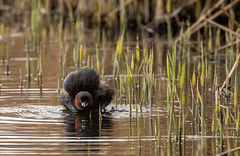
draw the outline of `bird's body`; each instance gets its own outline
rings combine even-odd
[[[114,94],[114,90],[113,89],[108,83],[104,81],[100,81],[98,75],[94,69],[89,67],[84,67],[79,70],[74,72],[69,73],[65,80],[64,79],[63,87],[64,87],[62,92],[61,93],[60,97],[60,101],[66,108],[71,110],[75,112],[83,110],[96,110],[100,108],[104,108],[110,103],[112,99]]]

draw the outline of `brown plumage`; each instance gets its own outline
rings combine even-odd
[[[111,101],[113,98],[114,93],[114,89],[106,82],[104,81],[100,81],[98,75],[94,69],[89,67],[84,67],[79,70],[74,72],[69,73],[68,75],[64,81],[63,86],[64,87],[62,92],[61,93],[60,97],[60,101],[66,108],[71,110],[75,112],[83,110],[94,110],[98,109],[100,104],[100,108],[105,108]]]

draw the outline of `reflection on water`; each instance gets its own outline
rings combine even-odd
[[[99,116],[97,112],[90,112],[86,111],[88,112],[83,112],[74,114],[70,112],[65,114],[64,113],[65,117],[63,117],[64,123],[65,123],[63,127],[66,135],[69,140],[66,144],[66,150],[69,152],[79,152],[83,151],[94,152],[100,151],[102,149],[101,145],[105,143],[104,142],[101,138],[111,138],[111,135],[113,135],[113,126],[114,126],[110,116],[105,116],[103,115],[101,120],[101,116]],[[74,145],[73,144],[74,140],[80,142]],[[105,144],[105,146],[110,146],[107,144]]]
[[[99,114],[95,112],[89,113],[91,112],[83,112],[75,114],[70,113],[64,117],[64,122],[67,124],[64,126],[67,136],[74,137],[92,137],[107,136],[111,136],[111,132],[113,125],[113,121],[112,123],[111,118],[108,114],[107,116],[103,115],[102,117],[98,115]],[[103,130],[109,129],[108,133],[105,133],[100,130],[104,129]]]

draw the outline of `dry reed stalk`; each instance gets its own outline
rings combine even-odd
[[[238,66],[237,62],[236,60],[231,70],[223,84],[219,91],[221,93],[225,87],[226,85],[226,83],[232,75],[237,68]],[[240,58],[240,54],[238,54],[238,58]]]
[[[208,16],[226,0],[221,0],[217,3],[204,14],[189,28],[184,32],[182,36],[184,36],[188,34],[189,35],[193,34],[195,32],[201,28],[205,25],[206,25],[207,21],[204,21],[207,17]],[[220,15],[225,11],[229,9],[233,6],[238,2],[240,1],[240,0],[235,0],[233,1],[224,7],[220,10],[213,14],[212,16],[208,17],[208,19],[212,20],[219,16]],[[181,36],[180,36],[176,39],[177,43],[181,38]]]
[[[218,2],[204,14],[200,16],[200,17],[196,22],[192,24],[192,26],[187,29],[183,34],[182,36],[184,36],[193,32],[191,31],[196,27],[209,15],[217,8],[225,1],[223,0],[221,0]],[[177,41],[179,41],[181,36],[180,35],[177,39]]]
[[[240,147],[236,147],[236,148],[231,149],[222,153],[217,154],[217,156],[220,156],[227,155],[234,152],[239,151],[240,151]]]
[[[224,49],[230,46],[240,43],[240,40],[239,40],[232,42],[228,44],[222,46],[216,49],[212,50],[213,51],[219,51]]]
[[[237,36],[238,37],[240,37],[240,34],[222,25],[214,21],[207,18],[205,20],[211,24],[214,25],[219,28],[223,30],[231,33]]]
[[[206,52],[205,51],[205,56],[208,55],[208,54],[213,52],[222,50],[226,48],[237,44],[240,43],[240,41],[237,36],[234,36],[231,42],[227,44],[220,46],[218,46],[214,49],[210,51]],[[238,30],[234,31],[238,34],[240,35],[239,33],[240,31],[240,29],[236,29]]]
[[[240,0],[236,0],[234,1],[233,1],[224,7],[220,10],[218,11],[208,18],[208,19],[212,20],[216,18],[220,15],[225,11],[233,7],[236,3],[240,1]],[[201,23],[198,25],[197,25],[196,29],[193,29],[191,33],[192,34],[201,28],[208,23],[206,22],[208,21],[203,21],[203,23]],[[204,19],[207,18],[206,15]]]

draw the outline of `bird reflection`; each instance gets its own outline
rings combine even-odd
[[[79,152],[100,151],[100,147],[101,141],[93,141],[96,140],[101,140],[101,137],[111,136],[112,132],[113,122],[110,115],[106,113],[103,114],[99,116],[99,112],[84,111],[80,111],[82,112],[75,113],[64,111],[63,114],[64,125],[63,128],[65,132],[65,136],[70,140],[66,143],[67,151],[75,152]]]

